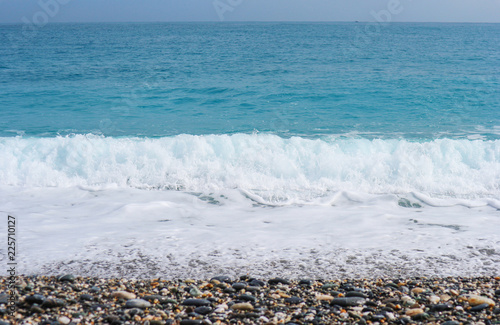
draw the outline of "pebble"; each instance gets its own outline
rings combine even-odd
[[[182,302],[182,305],[189,306],[206,306],[210,305],[210,301],[209,301],[205,299],[187,299]]]
[[[358,297],[349,297],[345,298],[336,298],[331,301],[331,305],[336,305],[344,307],[352,306],[356,306],[364,304],[366,300],[364,298]]]
[[[35,295],[32,295],[25,297],[25,302],[31,304],[37,304],[41,305],[46,299],[43,295],[37,294],[33,294]]]
[[[232,288],[236,290],[241,290],[247,288],[248,284],[243,282],[240,282],[232,284]]]
[[[143,309],[151,307],[151,303],[145,300],[141,299],[131,299],[127,301],[125,305],[126,308],[139,308]]]
[[[488,308],[491,306],[487,303],[482,303],[484,304],[477,305],[471,308],[470,311],[474,312],[478,312]]]
[[[70,324],[71,320],[67,317],[66,316],[62,316],[58,318],[58,322],[61,324],[67,325]]]
[[[289,297],[291,298],[286,298],[284,299],[285,303],[294,304],[298,304],[303,302],[304,300],[298,297]]]
[[[66,281],[71,282],[75,281],[76,277],[74,275],[70,274],[65,274],[67,275],[62,275],[64,276],[59,277],[59,281]]]
[[[416,309],[409,309],[406,311],[406,315],[411,317],[424,313],[424,310],[423,310],[419,308],[414,308]]]
[[[16,316],[9,316],[4,306],[0,306],[0,317],[11,324],[19,323],[14,317],[28,324],[57,324],[62,317],[68,318],[71,324],[148,324],[152,325],[187,324],[358,324],[440,324],[457,325],[453,321],[463,324],[492,325],[498,323],[500,299],[496,292],[500,287],[500,278],[458,278],[428,279],[424,278],[406,279],[370,279],[326,281],[320,280],[305,283],[301,281],[268,282],[245,276],[234,282],[187,280],[170,281],[159,279],[144,280],[122,279],[104,279],[77,277],[74,281],[60,281],[58,277],[35,276],[31,277],[18,276],[20,281],[27,284],[15,288],[19,297]],[[143,305],[131,303],[132,299],[117,298],[111,295],[119,291],[133,292],[143,301]],[[405,286],[424,289],[420,294],[409,291],[407,296],[401,289]],[[192,298],[189,291],[195,287],[203,291],[201,298]],[[6,293],[7,279],[0,277],[0,293]],[[232,286],[239,283],[248,286],[238,293]],[[486,301],[475,305],[476,296]],[[463,295],[454,295],[451,290],[459,292]],[[234,293],[224,293],[229,287]],[[250,294],[249,286],[255,290]]]
[[[282,278],[277,277],[279,278],[274,278],[269,280],[268,283],[271,285],[283,284],[287,285],[291,283],[287,280]]]
[[[252,304],[248,303],[237,303],[233,305],[232,304],[231,309],[237,310],[252,311],[254,308]]]
[[[470,295],[468,299],[468,301],[471,306],[475,306],[483,304],[487,304],[492,307],[496,304],[495,303],[492,299],[489,298],[476,295]]]
[[[111,294],[111,297],[119,299],[123,299],[128,300],[135,299],[136,297],[137,296],[133,293],[126,291],[116,291]]]

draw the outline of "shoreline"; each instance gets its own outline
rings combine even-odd
[[[0,277],[0,324],[36,323],[41,324],[88,324],[92,323],[125,324],[286,324],[379,324],[383,323],[406,324],[500,324],[500,276],[490,277],[395,278],[391,279],[304,279],[291,281],[283,278],[260,279],[245,275],[235,278],[221,276],[205,280],[180,279],[176,280],[151,279],[145,280],[110,278],[82,277],[67,274],[63,276],[16,276],[16,303],[13,307],[14,313],[9,315],[7,303],[9,297],[7,293],[8,277]]]

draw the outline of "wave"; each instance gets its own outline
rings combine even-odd
[[[267,201],[299,200],[305,202],[340,191],[352,191],[373,194],[423,193],[431,197],[461,198],[498,197],[500,193],[500,140],[489,140],[441,139],[424,142],[413,142],[405,140],[367,139],[328,137],[320,139],[308,139],[299,137],[285,138],[268,134],[207,135],[203,136],[185,135],[161,138],[113,138],[88,134],[47,138],[9,137],[0,138],[0,185],[50,187],[88,186],[107,187],[128,187],[154,189],[168,189],[207,193],[237,188],[250,196],[256,195]]]

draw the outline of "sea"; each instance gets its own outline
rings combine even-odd
[[[16,273],[53,275],[69,273],[84,276],[143,278],[209,278],[216,275],[326,279],[343,278],[478,276],[499,275],[500,263],[500,24],[376,23],[221,23],[123,23],[49,24],[37,27],[20,24],[0,24],[0,227],[6,242],[8,215],[16,220]],[[2,263],[8,263],[7,243],[0,247]]]

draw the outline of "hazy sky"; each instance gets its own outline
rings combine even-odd
[[[500,22],[500,0],[0,0],[0,23],[9,23],[34,22],[40,24],[46,22],[96,22],[181,21],[347,21],[367,21],[384,20],[396,21],[469,22]]]

